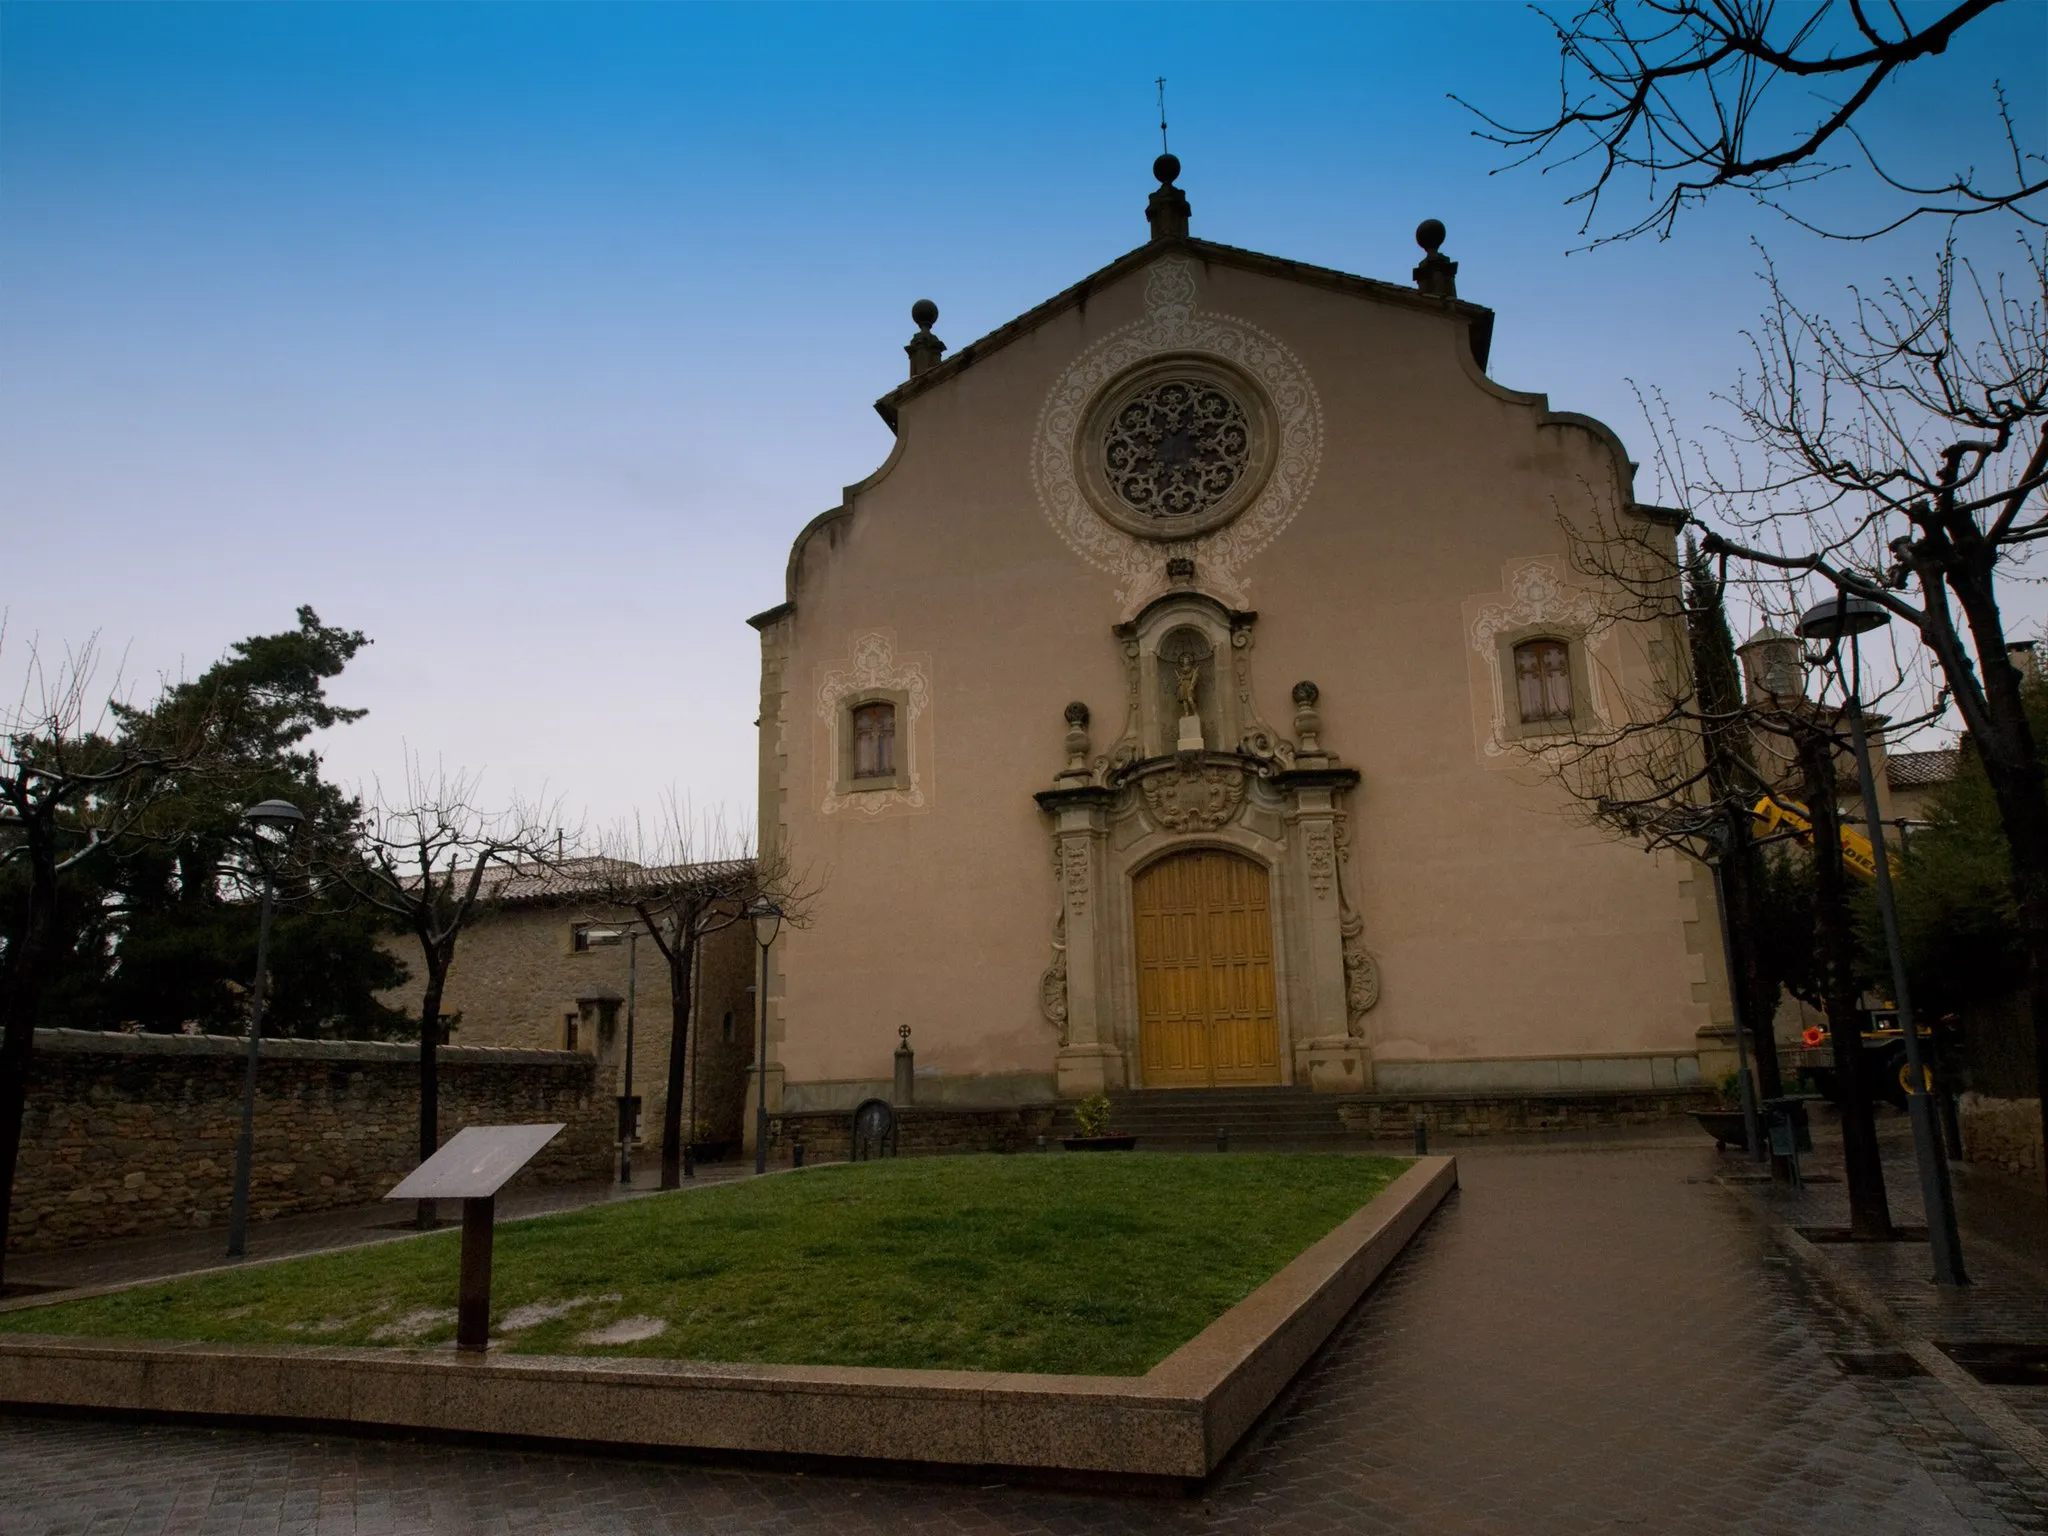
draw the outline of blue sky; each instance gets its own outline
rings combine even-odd
[[[599,823],[678,792],[751,820],[757,649],[743,618],[778,601],[789,538],[889,450],[870,402],[900,378],[913,298],[940,303],[939,334],[958,347],[1140,242],[1157,134],[1152,78],[1163,75],[1197,235],[1387,279],[1406,280],[1420,218],[1444,219],[1463,294],[1498,310],[1494,376],[1607,420],[1648,455],[1630,381],[1663,389],[1688,421],[1706,421],[1745,357],[1740,331],[1760,307],[1751,239],[1761,234],[1796,292],[1813,302],[1926,258],[1932,232],[1865,246],[1825,245],[1732,200],[1682,224],[1677,237],[1582,252],[1563,177],[1508,172],[1450,92],[1518,117],[1549,106],[1556,58],[1540,19],[1512,4],[1353,6],[53,5],[0,4],[0,603],[9,617],[0,681],[14,687],[30,640],[56,650],[96,633],[136,688],[200,669],[237,637],[288,626],[299,602],[375,638],[336,691],[372,714],[324,743],[340,778],[397,777],[405,748],[485,772],[487,793],[552,791]],[[2048,110],[2048,6],[2015,0],[1885,98],[1870,123],[1881,142],[1940,167],[1983,152],[1995,76],[2039,144]],[[1865,193],[1847,184],[1824,195],[1851,217]]]

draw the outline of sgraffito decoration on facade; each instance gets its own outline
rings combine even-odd
[[[1139,782],[1149,816],[1162,828],[1175,832],[1213,831],[1226,825],[1236,817],[1245,797],[1245,775],[1237,767],[1208,764],[1180,767],[1172,771],[1148,775]]]
[[[1154,262],[1145,277],[1146,316],[1111,333],[1079,356],[1053,385],[1042,408],[1030,461],[1044,513],[1074,552],[1115,578],[1117,601],[1130,613],[1169,588],[1168,559],[1193,558],[1201,585],[1234,605],[1247,604],[1245,565],[1292,521],[1316,479],[1324,442],[1320,400],[1306,369],[1287,346],[1250,322],[1197,309],[1195,263],[1175,256]],[[1081,440],[1091,413],[1130,371],[1179,354],[1191,360],[1186,380],[1169,370],[1118,407],[1102,440]],[[1234,433],[1271,414],[1266,456],[1253,455]],[[1083,484],[1092,475],[1120,487],[1115,508],[1099,507]],[[1251,382],[1264,401],[1240,401],[1220,382],[1225,373]],[[1242,507],[1218,526],[1206,526],[1205,515],[1243,495]],[[1153,507],[1136,513],[1122,486],[1156,499]],[[1247,496],[1244,478],[1270,457],[1262,482]],[[1117,431],[1129,406],[1143,406],[1127,433]],[[1156,514],[1158,497],[1187,509]],[[1177,532],[1176,519],[1191,519],[1202,531]],[[1120,448],[1130,454],[1123,472],[1115,466]],[[1101,456],[1102,462],[1077,463],[1077,454]],[[1173,387],[1188,386],[1186,410]]]
[[[825,669],[817,689],[816,712],[825,725],[827,790],[821,808],[823,815],[849,810],[874,815],[895,807],[922,809],[927,805],[928,765],[920,761],[918,724],[930,704],[929,668],[917,657],[897,657],[891,636],[880,630],[859,635],[852,644],[848,665]],[[887,691],[904,696],[906,718],[896,723],[895,746],[905,764],[904,786],[841,792],[834,769],[844,748],[839,736],[845,727],[841,700],[869,691]]]
[[[1480,655],[1491,684],[1492,718],[1484,750],[1487,757],[1497,757],[1512,750],[1507,728],[1509,680],[1502,677],[1498,654],[1500,635],[1540,626],[1556,627],[1583,646],[1588,654],[1588,704],[1593,716],[1603,723],[1610,723],[1599,683],[1599,668],[1590,664],[1590,652],[1609,626],[1591,594],[1565,584],[1556,557],[1539,557],[1512,564],[1502,600],[1481,606],[1472,627],[1471,644]]]

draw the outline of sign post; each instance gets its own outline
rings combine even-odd
[[[465,1128],[390,1191],[385,1198],[397,1200],[461,1199],[463,1203],[462,1243],[458,1293],[457,1345],[459,1350],[482,1353],[488,1346],[495,1194],[565,1127],[559,1123]]]

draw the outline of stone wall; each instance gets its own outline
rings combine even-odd
[[[1958,1098],[1958,1112],[1967,1161],[1994,1165],[2014,1174],[2037,1175],[2043,1170],[2043,1133],[2038,1099],[1998,1098],[1968,1091]]]
[[[107,1238],[222,1225],[229,1215],[246,1043],[233,1037],[132,1035],[46,1029],[37,1033],[9,1239],[11,1250],[47,1249]],[[374,1202],[417,1163],[418,1047],[375,1042],[265,1041],[258,1081],[251,1205],[253,1220]],[[596,1064],[589,1056],[558,1051],[449,1048],[440,1053],[441,1139],[466,1125],[563,1121],[567,1126],[521,1178],[550,1184],[609,1178],[616,1107],[595,1089]]]

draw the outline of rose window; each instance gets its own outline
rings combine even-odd
[[[1251,432],[1245,409],[1234,397],[1216,384],[1181,379],[1162,381],[1118,407],[1104,434],[1104,460],[1110,489],[1130,508],[1149,517],[1164,519],[1195,517],[1225,499],[1246,473],[1251,459]]]

